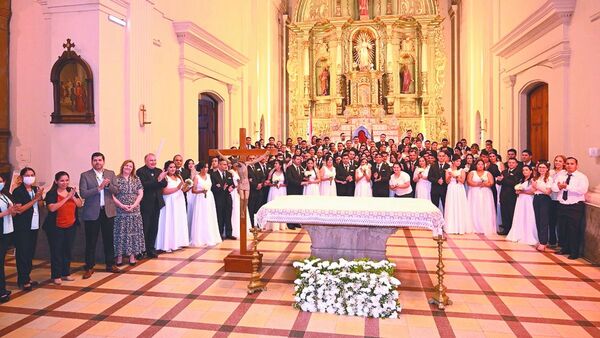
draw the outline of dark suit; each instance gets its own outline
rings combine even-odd
[[[21,286],[31,281],[30,275],[32,268],[32,262],[34,255],[36,246],[39,226],[39,218],[37,223],[38,229],[32,229],[32,220],[34,213],[35,203],[27,210],[17,215],[13,216],[13,222],[14,228],[13,239],[16,250],[15,255],[18,275],[17,280],[17,284]],[[13,190],[13,203],[24,205],[32,201],[32,197],[23,183]],[[32,193],[34,196],[38,188],[32,185]],[[39,217],[39,209],[38,216]]]
[[[438,207],[441,200],[442,206],[445,206],[445,201],[447,189],[447,185],[445,177],[446,170],[450,168],[450,165],[447,163],[444,164],[440,170],[440,164],[436,161],[430,168],[428,176],[428,180],[432,183],[431,188],[431,199],[433,204]],[[442,185],[438,182],[440,178],[443,180]]]
[[[285,175],[285,179],[287,186],[287,195],[303,195],[303,187],[301,184],[303,180],[303,174],[302,176],[303,167],[297,167],[293,164],[291,164],[286,168]],[[292,229],[300,227],[300,224],[289,223],[288,228]]]
[[[346,166],[341,162],[336,168],[336,176],[335,178],[336,182],[337,196],[354,196],[355,186],[355,167],[348,164],[348,168],[346,171]],[[352,181],[347,181],[348,176],[352,176]],[[338,183],[341,181],[346,183]]]
[[[383,142],[383,143],[380,141],[376,142],[375,144],[378,150],[382,145],[385,145],[387,148],[389,145],[390,144],[386,141]]]
[[[392,172],[392,170],[388,164],[384,162],[381,163],[381,168],[378,168],[379,164],[374,164],[372,171],[372,191],[373,197],[390,197],[390,192],[389,183]],[[377,173],[377,179],[375,177]]]
[[[496,177],[500,176],[500,171],[498,168],[497,164],[490,163],[487,170],[493,177],[495,182]],[[497,191],[496,184],[492,184],[491,189],[493,194],[494,202],[494,208],[495,208],[498,202],[498,196]]]
[[[272,169],[272,164],[266,163],[256,163],[255,166],[256,170],[262,172],[262,175],[264,175],[264,180],[266,180],[271,169]],[[269,190],[271,188],[267,186],[263,186],[261,196],[261,200],[259,205],[257,209],[256,210],[260,209],[263,205],[267,203]]]
[[[85,237],[86,241],[85,250],[86,270],[90,270],[94,268],[95,264],[96,248],[99,233],[102,232],[102,241],[105,259],[106,269],[110,269],[114,263],[114,245],[113,238],[114,218],[116,215],[116,207],[112,197],[118,190],[114,184],[115,178],[115,172],[105,169],[102,174],[102,178],[98,178],[94,170],[91,169],[82,173],[80,177],[79,187],[81,196],[86,200],[83,206],[82,216],[85,226]],[[101,192],[98,190],[101,179],[108,179],[112,181],[103,189],[104,201],[104,205],[101,207]]]
[[[516,168],[513,170],[507,169],[502,172],[503,179],[499,182],[501,183],[500,202],[503,233],[508,233],[511,229],[517,197],[514,187],[521,181],[522,177],[521,173]]]
[[[249,211],[250,215],[251,223],[254,227],[254,216],[263,204],[263,194],[266,188],[262,187],[259,189],[257,188],[258,184],[263,184],[266,179],[266,175],[261,168],[257,165],[248,165],[248,177],[250,181],[250,188],[248,206]]]
[[[140,206],[143,223],[146,250],[149,255],[155,254],[155,244],[157,235],[160,210],[165,205],[162,193],[162,189],[167,186],[167,180],[165,179],[159,182],[157,179],[162,170],[157,168],[151,169],[146,166],[143,166],[136,171],[136,174],[140,179],[144,189],[143,197],[141,201]]]
[[[410,183],[412,188],[412,192],[410,194],[411,198],[415,196],[416,184],[413,179],[415,169],[417,168],[417,161],[413,161],[407,160],[402,162],[402,171],[406,172],[409,175],[410,179]]]
[[[218,170],[211,172],[212,187],[211,187],[215,200],[219,230],[222,238],[232,237],[232,226],[231,222],[232,210],[232,200],[229,187],[234,187],[233,175],[227,171],[222,172]]]

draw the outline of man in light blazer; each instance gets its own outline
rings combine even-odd
[[[121,272],[114,264],[113,229],[116,212],[116,208],[112,196],[118,192],[116,186],[112,183],[115,179],[115,173],[110,170],[104,169],[105,158],[102,153],[97,152],[92,154],[91,159],[92,169],[82,173],[80,177],[79,188],[81,197],[85,199],[82,215],[85,226],[85,236],[86,240],[85,253],[85,258],[86,264],[83,279],[87,279],[92,276],[95,263],[96,244],[98,239],[98,235],[101,230],[102,236],[106,267],[106,271],[116,273]]]

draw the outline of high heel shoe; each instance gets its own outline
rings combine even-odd
[[[6,290],[0,294],[0,303],[5,303],[9,301],[10,299],[11,291]]]
[[[62,283],[62,279],[60,278],[56,278],[52,280],[52,283],[55,285],[60,286]]]

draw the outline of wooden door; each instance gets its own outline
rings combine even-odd
[[[218,102],[209,95],[202,94],[200,99],[198,102],[198,150],[199,152],[198,157],[199,161],[208,162],[209,158],[208,153],[209,149],[218,149]]]
[[[533,152],[533,156],[536,161],[541,159],[548,160],[548,84],[542,84],[531,91],[528,95],[528,148]]]

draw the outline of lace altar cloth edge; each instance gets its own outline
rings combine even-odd
[[[421,199],[356,197],[317,196],[289,195],[280,197],[263,206],[255,215],[255,219],[258,225],[263,226],[268,222],[292,223],[326,225],[345,225],[383,227],[409,227],[430,229],[435,235],[442,234],[445,223],[441,211],[429,201]]]

